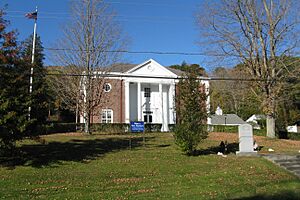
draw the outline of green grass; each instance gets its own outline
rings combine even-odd
[[[299,199],[300,187],[299,179],[268,161],[261,158],[255,158],[237,157],[232,154],[225,158],[209,154],[214,147],[209,146],[213,141],[207,140],[199,147],[201,155],[193,157],[184,156],[174,144],[172,135],[168,133],[154,133],[146,135],[145,145],[141,136],[132,137],[132,149],[129,149],[129,138],[125,135],[103,135],[81,136],[52,135],[44,137],[42,143],[27,140],[18,146],[22,156],[11,158],[1,158],[2,167],[0,167],[0,198],[7,199]]]

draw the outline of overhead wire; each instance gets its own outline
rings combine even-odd
[[[137,54],[148,54],[165,55],[178,55],[195,56],[206,56],[208,55],[204,53],[194,52],[182,52],[164,51],[138,51],[120,50],[99,50],[99,51],[107,53],[120,53]],[[54,48],[46,47],[43,49],[51,51],[73,51],[80,52],[78,51],[86,52],[86,50],[81,50],[69,48]],[[90,51],[92,51],[91,49]],[[214,56],[216,56],[215,54]]]
[[[165,16],[161,17],[157,17],[139,16],[131,16],[119,15],[115,15],[116,19],[116,21],[127,21],[150,22],[167,23],[171,23],[186,22],[187,20],[191,20],[191,18],[184,17],[180,18],[167,17]],[[72,19],[72,17],[67,14],[62,13],[59,14],[62,15],[63,16],[56,16],[60,13],[56,14],[55,13],[43,15],[41,11],[41,13],[39,13],[39,19],[48,20],[46,19],[53,20],[61,20]],[[10,14],[5,15],[9,18],[24,18],[24,15]],[[17,12],[18,11],[12,11],[11,13]],[[105,16],[110,16],[108,15],[102,15]],[[20,11],[17,13],[22,13]],[[27,13],[26,12],[22,12],[23,13]]]

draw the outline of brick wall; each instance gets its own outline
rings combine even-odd
[[[109,83],[111,86],[111,90],[108,92],[103,92],[103,95],[101,99],[102,99],[100,105],[96,108],[94,110],[92,114],[91,121],[91,123],[101,123],[101,113],[102,109],[112,109],[113,111],[113,123],[124,123],[125,121],[125,113],[124,115],[125,109],[125,89],[123,80],[111,79],[107,79],[100,84],[104,85],[105,83]],[[100,87],[103,88],[103,86]]]

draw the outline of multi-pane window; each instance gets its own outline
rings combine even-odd
[[[149,88],[144,88],[144,97],[151,97],[151,89]]]
[[[113,123],[113,111],[110,109],[106,109],[102,110],[102,123]]]

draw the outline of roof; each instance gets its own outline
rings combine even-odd
[[[180,70],[171,68],[169,67],[167,67],[168,70],[179,76],[185,75],[184,74],[184,72]]]
[[[136,64],[122,63],[117,63],[112,65],[108,68],[110,72],[115,72],[124,73],[137,66]]]
[[[124,73],[129,71],[133,69],[138,66],[137,64],[123,63],[117,63],[115,64],[114,64],[107,68],[109,72],[113,72]],[[165,68],[178,76],[180,76],[184,75],[184,72],[180,70],[171,68],[169,67],[165,67]],[[147,62],[149,62],[148,60]]]
[[[252,122],[257,123],[257,120],[262,120],[266,119],[266,116],[262,114],[255,114],[251,116],[245,121],[248,122]]]
[[[240,117],[235,114],[229,114],[217,115],[215,114],[211,116],[211,124],[214,125],[235,125],[246,124],[246,122],[240,118]]]

